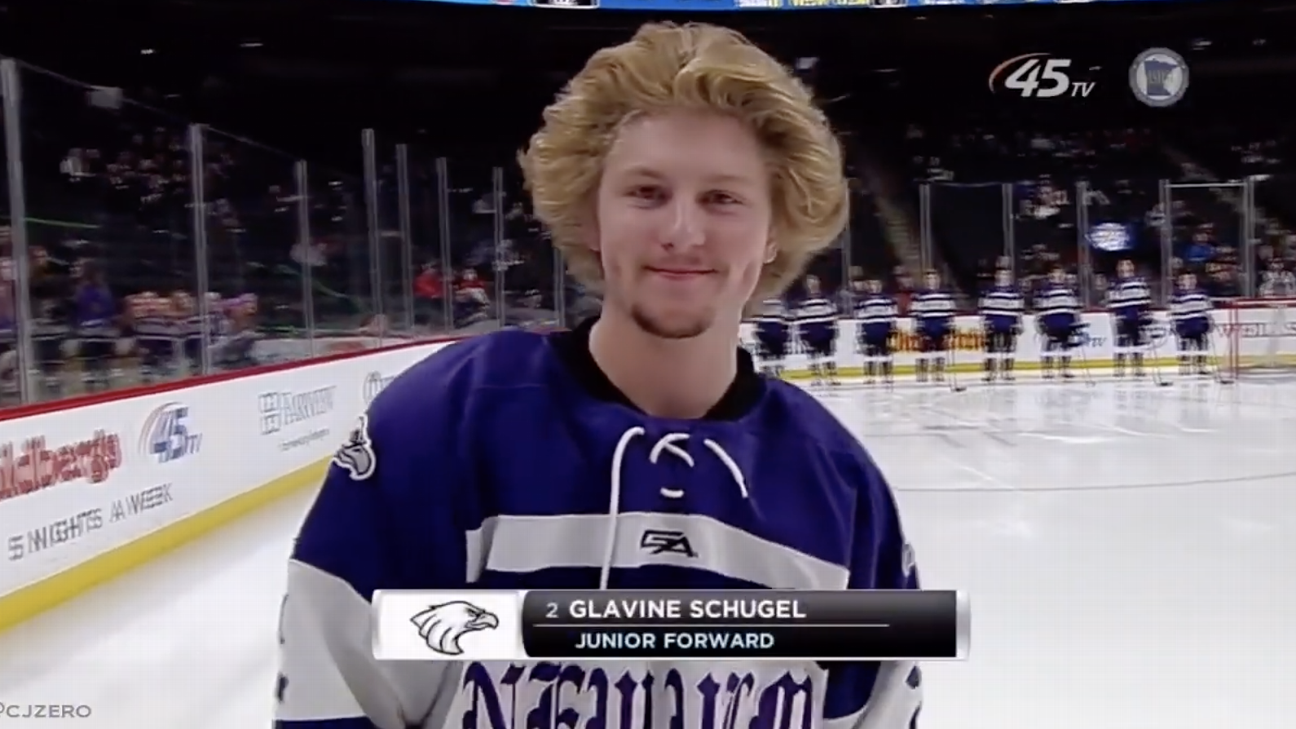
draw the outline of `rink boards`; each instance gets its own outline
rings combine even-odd
[[[0,627],[2,630],[294,490],[318,484],[331,454],[344,440],[369,402],[397,375],[452,340],[402,345],[379,351],[339,353],[322,359],[52,404],[0,412]],[[1275,334],[1296,335],[1296,323],[1278,322],[1269,307],[1217,312],[1217,351],[1222,357],[1233,338],[1243,361],[1264,356]],[[1103,313],[1085,314],[1088,326],[1083,351],[1075,353],[1077,366],[1110,367],[1114,349],[1110,318]],[[958,369],[981,367],[984,338],[979,317],[957,318],[953,358]],[[842,320],[836,357],[844,375],[860,374],[864,360],[855,347],[857,321]],[[898,372],[913,372],[918,343],[910,321],[902,320],[894,344]],[[1020,368],[1038,368],[1039,352],[1033,317],[1027,316],[1016,354]],[[1165,314],[1157,314],[1151,351],[1165,365],[1174,354]],[[787,364],[792,375],[806,375],[807,358],[795,346]],[[744,324],[741,335],[744,346],[754,347],[752,328]]]
[[[1231,311],[1222,309],[1212,312],[1217,328],[1214,338],[1215,355],[1225,357],[1231,342],[1235,340],[1240,361],[1257,360],[1265,356],[1274,336],[1296,336],[1296,319],[1278,323],[1271,308],[1239,308]],[[1086,327],[1082,346],[1071,352],[1076,366],[1103,368],[1112,367],[1115,350],[1115,340],[1111,316],[1105,313],[1093,312],[1082,314]],[[955,369],[965,371],[982,369],[985,349],[985,335],[981,316],[957,316],[951,344]],[[862,375],[865,362],[857,344],[859,321],[845,318],[839,322],[835,361],[844,376]],[[920,343],[911,318],[903,317],[897,321],[897,331],[891,340],[897,374],[914,373]],[[1154,312],[1151,339],[1144,354],[1160,365],[1173,365],[1177,347],[1166,311]],[[1039,369],[1042,340],[1036,333],[1036,321],[1034,315],[1024,315],[1023,334],[1018,338],[1015,356],[1018,369]],[[799,341],[793,341],[785,364],[788,374],[795,377],[808,375],[808,359]],[[742,344],[751,352],[756,353],[754,326],[744,323],[741,333]],[[1286,331],[1274,331],[1279,325]]]
[[[263,372],[206,378],[197,384],[179,383],[102,396],[101,401],[20,408],[0,424],[0,630],[18,622],[291,491],[318,483],[330,457],[355,426],[365,407],[395,376],[451,341],[441,341],[338,356],[330,360],[280,366]]]

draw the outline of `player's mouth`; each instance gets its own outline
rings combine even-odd
[[[685,281],[692,280],[715,273],[713,269],[674,268],[650,267],[646,269],[653,274],[674,281]]]

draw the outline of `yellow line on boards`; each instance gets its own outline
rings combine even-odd
[[[320,484],[327,469],[329,459],[324,459],[188,517],[42,580],[0,597],[0,633],[7,630],[176,549],[298,490]]]

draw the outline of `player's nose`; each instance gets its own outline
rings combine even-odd
[[[671,201],[666,227],[662,234],[662,241],[668,248],[689,248],[701,245],[705,239],[704,227],[705,211],[694,201],[681,196]]]

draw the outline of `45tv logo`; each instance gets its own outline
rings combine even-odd
[[[1057,98],[1062,97],[1087,98],[1097,84],[1092,81],[1073,81],[1068,72],[1074,62],[1070,59],[1053,57],[1046,53],[1029,53],[1003,61],[992,70],[988,78],[988,87],[992,93],[998,93],[1002,90],[1012,92],[1024,98]]]
[[[141,430],[139,446],[141,454],[155,459],[157,463],[162,464],[181,459],[198,453],[201,449],[202,435],[192,431],[189,407],[177,402],[169,402],[160,406],[150,413]]]

